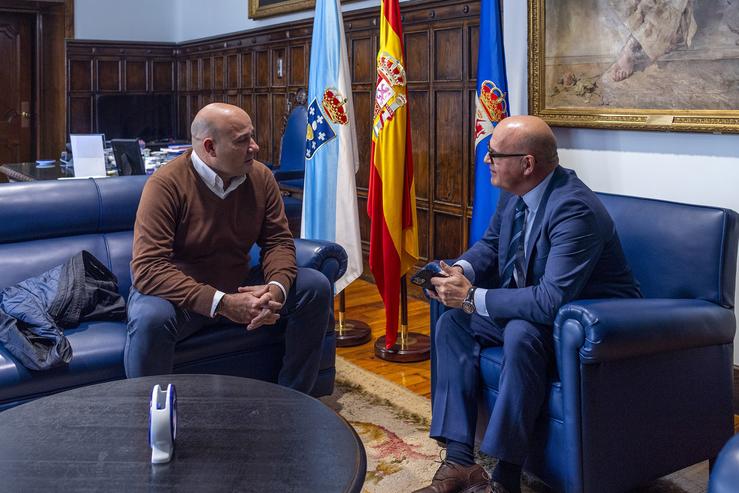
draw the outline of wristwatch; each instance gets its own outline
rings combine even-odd
[[[466,296],[462,303],[462,310],[467,314],[473,314],[476,310],[474,299],[474,293],[476,289],[475,287],[471,287],[468,291]]]

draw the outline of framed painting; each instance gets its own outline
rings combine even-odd
[[[540,117],[555,126],[739,133],[739,1],[719,0],[529,0],[529,112]]]
[[[249,17],[255,19],[294,12],[315,8],[315,0],[248,0]]]

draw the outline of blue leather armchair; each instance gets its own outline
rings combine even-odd
[[[0,290],[58,265],[81,250],[89,251],[110,268],[119,280],[119,291],[126,298],[131,285],[130,265],[135,214],[146,176],[129,176],[116,178],[0,184]],[[126,338],[125,322],[88,322],[65,332],[73,349],[73,358],[67,366],[41,372],[28,371],[0,345],[0,410],[48,394],[92,383],[124,378],[123,351]],[[176,347],[175,373],[210,373],[243,376],[275,381],[281,365],[284,343],[279,333],[267,330],[245,331],[242,326],[224,324],[187,338]],[[333,284],[346,270],[346,254],[341,246],[328,242],[295,239],[298,265],[321,270]],[[331,322],[324,342],[319,377],[313,391],[314,396],[332,393],[335,375],[335,339]],[[252,251],[252,261],[258,261],[258,248]]]
[[[557,491],[576,493],[589,492],[621,492],[716,455],[733,432],[732,391],[733,340],[736,326],[734,307],[738,241],[737,214],[730,210],[598,193],[615,222],[627,257],[646,299],[614,299],[580,300],[561,307],[553,328],[556,356],[556,373],[550,382],[548,399],[539,418],[532,449],[524,467]],[[501,348],[487,348],[479,355],[483,382],[481,405],[482,416],[495,405],[502,358]],[[432,301],[431,312],[432,340],[435,324],[445,307]],[[432,346],[432,381],[435,354]]]

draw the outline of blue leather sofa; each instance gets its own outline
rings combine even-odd
[[[627,257],[646,299],[616,299],[580,300],[561,307],[553,328],[557,367],[549,388],[549,396],[538,422],[535,439],[525,467],[557,491],[572,493],[592,492],[599,493],[622,492],[695,463],[715,457],[733,432],[732,391],[733,340],[736,326],[734,307],[738,241],[737,214],[730,210],[608,194],[598,194],[614,220]],[[480,355],[482,379],[482,423],[488,422],[485,415],[495,404],[502,361],[501,348],[486,348]],[[445,307],[432,301],[431,314],[432,338],[435,324]]]
[[[134,218],[146,176],[129,176],[116,178],[63,181],[44,181],[0,185],[0,290],[52,268],[81,250],[89,251],[109,267],[118,278],[120,293],[126,298],[131,285],[129,266],[131,255]],[[123,353],[126,336],[125,322],[87,322],[64,333],[72,345],[73,357],[68,366],[41,372],[29,371],[18,362],[0,345],[0,410],[45,395],[93,383],[124,378]],[[247,333],[242,326],[228,324],[194,335],[178,345],[175,360],[175,373],[214,373],[250,377],[274,381],[279,370],[284,349],[282,339],[277,331],[261,330]],[[332,283],[346,270],[346,253],[338,244],[295,239],[298,265],[321,270]],[[332,393],[335,374],[335,339],[332,324],[323,345],[319,378],[313,392],[316,396]],[[251,257],[258,260],[258,249],[254,249]]]

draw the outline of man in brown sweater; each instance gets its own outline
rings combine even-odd
[[[304,392],[310,392],[317,377],[321,346],[327,327],[331,297],[329,281],[319,271],[296,268],[294,243],[289,229],[279,188],[268,168],[253,159],[259,149],[250,117],[239,107],[215,102],[202,108],[193,121],[191,129],[193,149],[162,167],[146,182],[135,222],[132,266],[133,284],[128,305],[128,334],[124,358],[127,378],[172,373],[176,343],[224,318],[246,326],[245,331],[267,326],[262,330],[284,330],[286,351],[278,383]],[[251,268],[249,252],[255,242],[261,247],[261,269]]]

